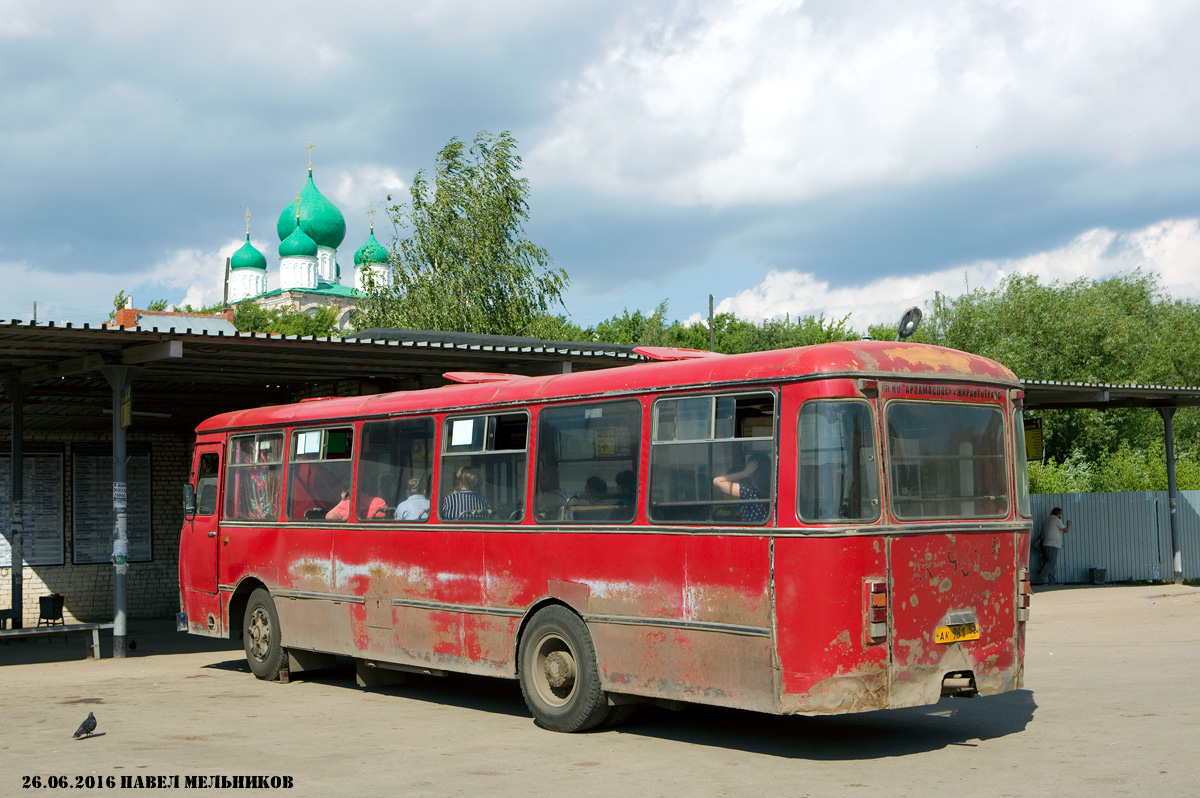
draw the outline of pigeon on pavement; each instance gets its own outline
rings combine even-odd
[[[89,736],[93,733],[97,725],[97,721],[93,713],[89,712],[88,716],[82,723],[73,736],[76,739]]]

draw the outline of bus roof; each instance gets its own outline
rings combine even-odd
[[[354,397],[308,400],[294,404],[255,408],[216,415],[197,426],[197,432],[243,427],[276,426],[329,419],[545,401],[669,389],[762,384],[826,377],[927,380],[997,384],[1019,389],[1020,383],[1011,370],[993,360],[960,351],[917,343],[862,340],[732,355],[713,355],[652,362],[570,374],[533,376],[453,372],[454,384],[433,388]]]

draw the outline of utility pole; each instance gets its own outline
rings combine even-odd
[[[714,296],[710,293],[708,300],[708,306],[709,350],[711,351],[715,351],[715,338],[714,315]]]
[[[114,528],[112,556],[114,567],[114,609],[113,658],[124,658],[126,653],[127,621],[126,596],[126,581],[128,568],[127,493],[126,427],[130,424],[130,366],[103,366],[102,371],[113,390],[113,496]]]

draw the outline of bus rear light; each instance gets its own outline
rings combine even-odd
[[[875,645],[887,638],[887,626],[889,595],[886,580],[871,579],[866,581],[868,597],[867,618],[868,627],[867,631],[870,642]]]
[[[1027,621],[1029,616],[1029,608],[1031,604],[1031,586],[1029,569],[1023,568],[1018,570],[1019,590],[1017,598],[1016,611],[1016,618],[1019,623],[1023,623]]]

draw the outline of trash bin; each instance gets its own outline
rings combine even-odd
[[[53,594],[39,597],[40,608],[39,625],[51,625],[64,624],[63,615],[64,597],[60,594]]]
[[[1099,585],[1106,584],[1107,569],[1103,567],[1092,567],[1090,570],[1092,584]]]

